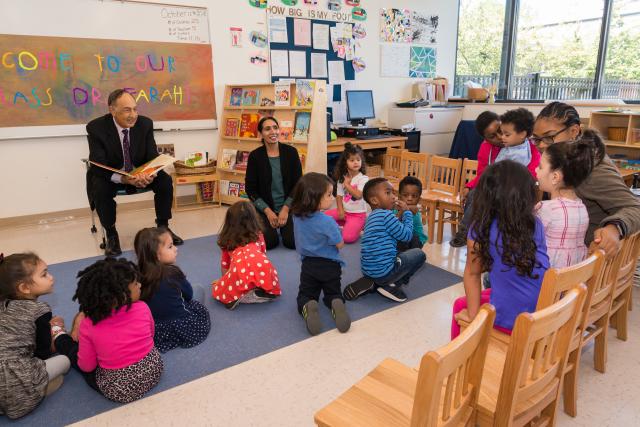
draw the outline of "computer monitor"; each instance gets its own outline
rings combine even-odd
[[[364,125],[366,124],[366,119],[371,118],[375,118],[373,95],[371,90],[354,90],[350,91],[346,91],[347,109],[347,118],[353,126]]]

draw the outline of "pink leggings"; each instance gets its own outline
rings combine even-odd
[[[467,301],[466,296],[456,299],[453,305],[453,311],[451,327],[451,338],[452,340],[457,337],[460,333],[460,327],[455,319],[455,315],[463,310],[467,308]],[[491,288],[482,291],[481,294],[480,305],[490,302]],[[506,334],[511,335],[511,330],[494,325],[494,329],[495,329]]]
[[[344,243],[352,243],[357,241],[360,236],[360,234],[364,227],[366,219],[366,213],[353,213],[345,212],[345,216],[344,220],[338,220],[338,209],[331,209],[324,212],[335,220],[338,224],[343,226],[342,233]]]

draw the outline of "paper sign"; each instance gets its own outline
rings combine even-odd
[[[317,24],[313,23],[313,48],[317,50],[329,50],[329,26],[322,24]]]
[[[325,53],[311,53],[311,78],[328,78],[327,69],[327,62]]]
[[[292,77],[303,77],[303,78],[307,76],[306,65],[306,51],[289,51],[289,76]]]
[[[311,46],[311,21],[304,19],[294,19],[294,45],[299,46]]]
[[[289,71],[288,50],[271,50],[271,76],[289,76]]]
[[[342,84],[345,80],[344,65],[343,61],[328,61],[328,65],[329,83],[334,84]]]
[[[286,22],[286,17],[270,17],[269,22],[269,27],[270,37],[271,43],[288,43],[288,36]]]

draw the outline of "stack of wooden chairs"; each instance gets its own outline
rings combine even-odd
[[[615,327],[618,339],[627,340],[627,313],[631,308],[631,290],[634,273],[640,251],[640,232],[623,240],[619,254],[607,258],[601,250],[594,250],[584,262],[562,269],[549,269],[544,277],[535,313],[521,313],[517,318],[511,335],[504,334],[492,328],[495,315],[493,307],[485,304],[471,323],[464,325],[460,336],[439,349],[425,354],[417,371],[389,358],[384,361],[364,378],[315,414],[315,423],[320,426],[488,426],[555,425],[560,400],[563,396],[565,413],[577,416],[577,381],[582,350],[590,342],[594,342],[594,366],[600,373],[606,370],[608,329]]]

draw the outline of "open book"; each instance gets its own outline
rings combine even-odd
[[[161,154],[149,162],[148,162],[136,168],[129,172],[122,170],[110,167],[100,163],[89,160],[91,164],[119,174],[134,177],[143,173],[150,174],[155,174],[161,170],[174,163],[177,159],[166,154]]]

